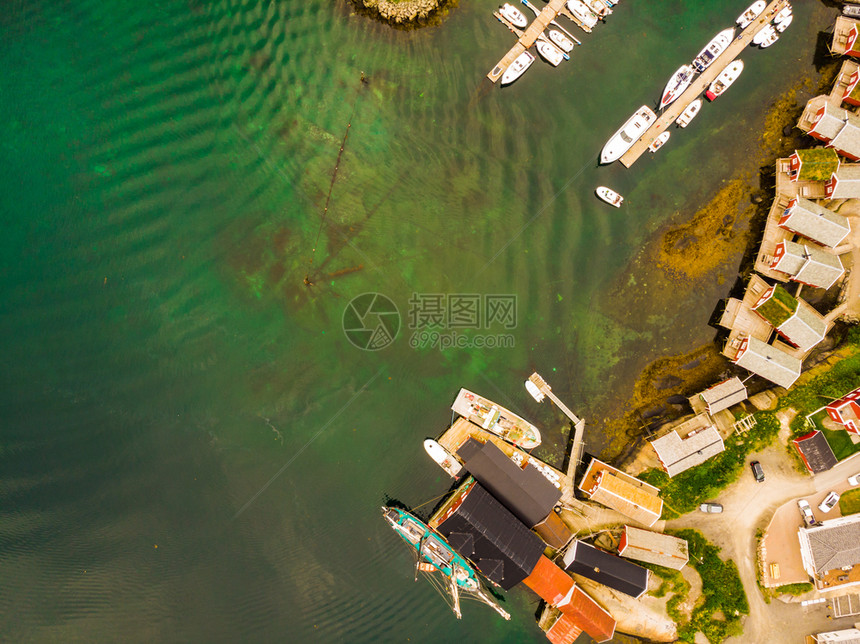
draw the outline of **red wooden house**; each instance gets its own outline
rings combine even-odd
[[[860,435],[860,388],[856,388],[838,400],[832,402],[825,408],[831,419],[844,426],[848,432]]]

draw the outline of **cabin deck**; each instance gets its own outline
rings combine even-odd
[[[630,167],[644,153],[655,139],[672,125],[688,105],[701,95],[710,84],[751,42],[755,34],[769,22],[778,11],[788,4],[788,0],[773,0],[759,17],[738,35],[723,53],[703,72],[698,75],[684,93],[664,110],[655,121],[620,159],[623,166]]]

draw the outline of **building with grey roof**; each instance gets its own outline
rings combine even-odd
[[[801,370],[801,360],[754,337],[745,337],[742,341],[733,361],[736,364],[772,382],[785,388],[789,388],[799,377]]]
[[[808,303],[792,296],[781,285],[776,285],[769,288],[759,299],[753,308],[760,316],[772,325],[787,342],[805,353],[823,340],[828,329],[828,325],[825,319]]]
[[[860,164],[843,164],[836,171],[832,172],[830,176],[824,183],[825,197],[829,199],[841,199],[860,198]]]
[[[819,589],[835,586],[839,586],[840,590],[847,586],[860,585],[860,576],[856,572],[860,566],[860,513],[825,521],[817,526],[799,529],[798,535],[802,562],[805,570],[815,581]]]
[[[673,429],[668,433],[650,442],[666,472],[671,477],[702,463],[725,450],[723,440],[719,432],[713,424],[709,415],[707,413],[698,415]]]
[[[627,558],[679,570],[685,566],[689,558],[688,545],[687,541],[678,537],[625,525],[623,533],[619,542],[619,554]]]
[[[809,100],[798,124],[798,128],[815,138],[828,143],[838,135],[848,117],[848,111],[833,105],[827,101],[828,96],[824,95]]]
[[[810,244],[793,242],[785,240],[776,245],[770,268],[785,274],[793,280],[813,287],[828,289],[844,274],[844,268],[839,257]]]
[[[697,407],[700,407],[703,402],[708,413],[712,415],[718,412],[728,408],[747,399],[748,396],[746,387],[739,378],[733,377],[709,388],[697,394],[689,399],[694,411],[698,411]]]
[[[779,221],[779,226],[820,244],[831,247],[836,247],[850,233],[850,225],[847,218],[802,197],[795,197],[790,202]]]

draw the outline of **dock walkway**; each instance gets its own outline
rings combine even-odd
[[[735,38],[726,50],[703,72],[698,75],[683,94],[660,114],[655,122],[621,158],[621,163],[628,168],[645,152],[650,144],[677,119],[686,107],[703,93],[710,84],[741,52],[752,40],[754,36],[764,25],[772,20],[775,14],[788,4],[788,0],[772,0],[761,15]]]

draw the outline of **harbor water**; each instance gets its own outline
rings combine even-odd
[[[630,169],[596,165],[603,142],[642,104],[655,105],[669,76],[747,6],[721,1],[624,2],[590,35],[569,28],[583,43],[556,69],[539,61],[511,87],[492,86],[484,76],[513,43],[513,36],[492,15],[493,3],[461,2],[436,28],[395,30],[357,14],[346,1],[175,0],[59,3],[35,0],[8,4],[0,21],[0,213],[4,230],[0,238],[0,638],[4,641],[476,641],[546,641],[534,623],[537,598],[524,589],[507,593],[508,623],[480,604],[465,603],[460,623],[428,583],[414,583],[410,553],[379,516],[379,506],[392,497],[427,514],[451,482],[423,451],[422,441],[447,427],[458,388],[480,392],[536,423],[545,439],[537,454],[560,464],[567,427],[559,411],[528,398],[522,381],[537,369],[563,401],[588,420],[587,448],[598,453],[607,443],[593,414],[625,395],[622,389],[649,360],[696,347],[714,337],[707,318],[734,278],[730,265],[724,283],[706,283],[648,315],[610,298],[612,284],[636,285],[649,275],[629,273],[630,260],[662,224],[695,212],[757,149],[766,111],[778,96],[811,73],[818,32],[831,26],[837,11],[817,2],[797,2],[793,25],[770,50],[746,50],[742,77],[654,155],[645,155]],[[626,196],[618,211],[593,196],[599,184]]]

